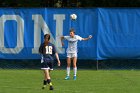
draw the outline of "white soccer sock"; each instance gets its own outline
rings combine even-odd
[[[74,69],[73,67],[74,75],[75,77],[77,73],[77,67],[75,67]]]
[[[67,76],[70,76],[70,67],[67,67]]]

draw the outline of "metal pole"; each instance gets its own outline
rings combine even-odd
[[[96,62],[96,70],[98,70],[99,69],[98,60]]]

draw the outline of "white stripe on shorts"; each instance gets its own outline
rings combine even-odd
[[[49,67],[47,68],[40,68],[43,70],[52,70],[54,69],[50,69]]]

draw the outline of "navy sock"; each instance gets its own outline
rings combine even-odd
[[[47,79],[47,83],[51,86],[52,86],[51,79]]]
[[[51,79],[47,79],[47,80],[48,85],[51,81]]]
[[[45,81],[44,79],[43,84],[46,85],[47,83],[46,79]]]

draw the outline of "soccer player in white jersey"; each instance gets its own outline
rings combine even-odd
[[[88,38],[83,38],[78,35],[75,35],[75,32],[73,28],[71,28],[70,31],[70,35],[68,36],[62,36],[61,39],[62,46],[64,46],[63,39],[64,41],[64,39],[68,41],[68,47],[66,53],[67,51],[67,74],[65,78],[65,80],[69,80],[70,78],[70,73],[71,59],[73,60],[73,68],[74,74],[73,79],[76,80],[77,68],[76,64],[77,62],[77,51],[78,53],[77,48],[77,44],[78,40],[82,41],[83,40],[88,40],[92,38],[92,37],[90,34]]]

